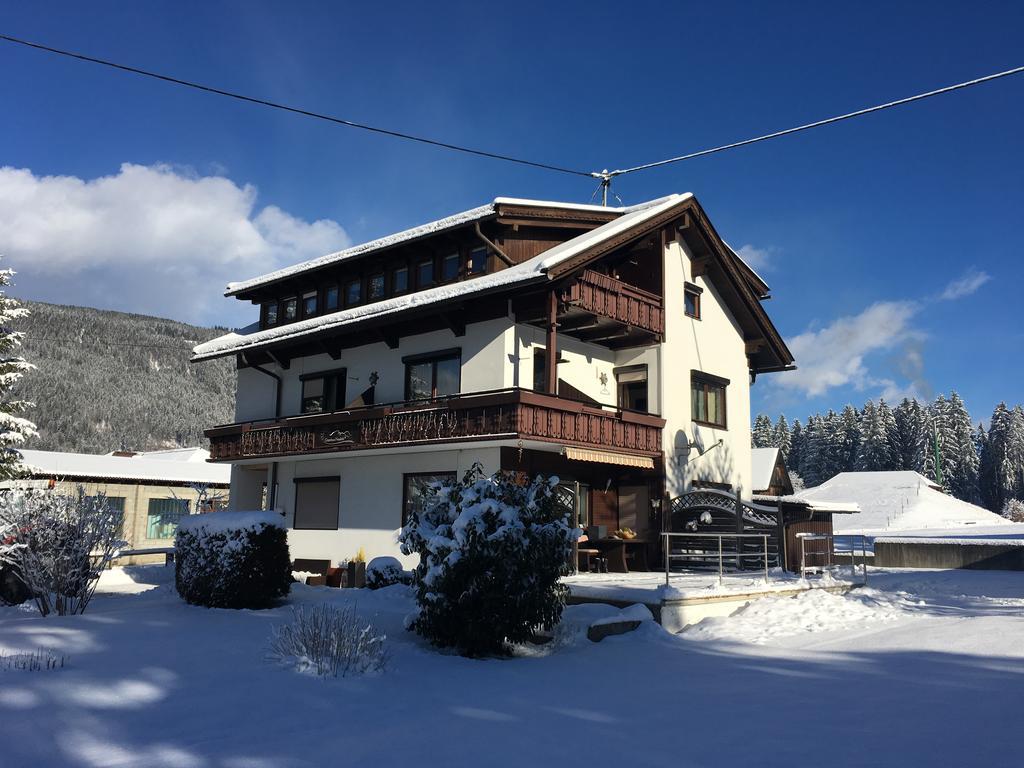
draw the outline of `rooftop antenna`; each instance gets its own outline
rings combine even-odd
[[[591,176],[600,180],[600,188],[602,199],[602,205],[608,207],[608,196],[611,189],[612,180],[622,172],[618,171],[611,171],[605,169],[599,172],[591,172]],[[622,200],[612,191],[613,196],[622,205]]]

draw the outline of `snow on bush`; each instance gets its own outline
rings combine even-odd
[[[1001,516],[1015,523],[1024,523],[1024,500],[1016,499],[1008,499],[1005,503],[1001,512]]]
[[[386,636],[378,632],[373,625],[360,620],[353,607],[341,609],[322,604],[311,608],[301,607],[294,609],[292,623],[275,628],[271,640],[271,657],[279,661],[294,666],[301,671],[312,672],[319,676],[345,677],[383,671],[387,665],[389,654],[385,645]]]
[[[558,578],[568,573],[572,544],[579,532],[571,528],[553,494],[558,479],[537,477],[531,482],[520,482],[515,475],[499,473],[487,478],[478,463],[461,480],[437,485],[433,495],[400,535],[403,553],[421,555],[413,577],[418,610],[409,627],[437,646],[454,648],[467,657],[507,653],[510,644],[528,641],[538,630],[549,630],[559,621],[568,591]]]
[[[186,602],[209,607],[238,608],[266,608],[289,593],[291,581],[291,567],[286,531],[281,516],[267,512],[214,512],[183,518],[177,530],[175,541],[175,582],[178,593]]]
[[[41,615],[70,615],[84,613],[93,595],[101,572],[107,568],[118,549],[126,543],[120,539],[121,520],[119,513],[110,507],[104,495],[86,496],[81,486],[75,496],[46,491],[15,491],[0,495],[0,565],[5,602],[14,602],[32,597]]]
[[[411,574],[405,571],[397,558],[386,556],[373,558],[366,566],[366,586],[371,589],[376,589],[401,583],[405,584],[411,582]]]

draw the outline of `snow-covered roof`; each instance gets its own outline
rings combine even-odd
[[[374,318],[395,314],[469,295],[486,293],[498,289],[547,279],[546,271],[591,247],[657,215],[692,196],[691,194],[668,196],[626,209],[620,209],[622,216],[562,243],[524,262],[494,273],[347,309],[260,331],[257,323],[221,336],[194,347],[192,361],[199,361],[245,351],[273,343],[296,339],[317,332],[339,328]],[[507,198],[498,198],[496,202],[507,201]],[[547,203],[561,207],[565,204]]]
[[[755,493],[766,490],[771,486],[772,477],[778,458],[778,447],[767,447],[765,448],[753,448],[751,452],[752,458],[751,486]]]
[[[498,197],[491,203],[461,212],[380,238],[243,281],[228,283],[225,295],[230,296],[315,269],[412,241],[483,219],[496,214],[498,205],[518,205],[542,208],[555,208],[573,210],[625,213],[654,204],[657,200],[630,207],[613,207],[516,198]]]
[[[208,463],[209,453],[201,448],[145,453],[128,456],[102,455],[22,449],[17,450],[32,475],[67,479],[90,478],[110,480],[148,481],[171,483],[210,483],[227,485],[230,481],[230,466]]]
[[[929,479],[914,471],[894,471],[890,472],[844,472],[818,486],[795,494],[795,498],[816,504],[834,502],[845,504],[853,502],[859,506],[861,514],[834,520],[833,526],[837,532],[875,532],[903,530],[945,529],[976,525],[995,526],[1009,524],[1007,520],[978,506],[959,500],[944,493]]]

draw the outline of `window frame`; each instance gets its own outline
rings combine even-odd
[[[333,475],[329,476],[321,476],[294,478],[295,491],[292,515],[292,529],[297,530],[341,530],[340,507],[340,475]],[[299,525],[299,489],[302,484],[333,483],[337,485],[338,495],[338,500],[335,512],[335,527],[308,526]]]
[[[371,273],[367,280],[367,285],[366,298],[367,302],[374,302],[384,300],[387,296],[387,277],[385,272],[381,271]],[[380,281],[380,290],[379,295],[374,295],[372,287],[374,282],[378,277]]]
[[[727,397],[730,380],[697,370],[691,370],[691,411],[693,407],[693,398],[697,385],[701,384],[701,396],[703,397],[704,413],[706,417],[709,412],[708,405],[709,392],[713,389],[721,391],[720,411],[721,415],[721,422],[712,422],[706,418],[702,419],[696,417],[696,412],[691,412],[691,419],[694,423],[715,429],[728,430],[728,416]]]
[[[299,303],[298,296],[292,295],[281,300],[278,315],[278,324],[296,322],[299,318]],[[288,317],[288,305],[294,305],[292,317]]]
[[[300,302],[301,306],[301,310],[303,318],[313,317],[319,314],[320,306],[320,298],[318,290],[311,290],[302,293]],[[313,307],[312,311],[308,311],[308,303],[311,298],[313,302]]]
[[[445,479],[457,480],[458,471],[419,471],[421,472],[402,473],[402,502],[400,528],[404,528],[409,523],[410,517],[410,481],[415,479],[428,477],[438,479],[442,478]]]
[[[616,380],[616,406],[621,410],[627,410],[635,412],[650,413],[650,385],[648,365],[644,363],[613,368],[613,374]],[[627,408],[623,405],[623,397],[624,391],[628,391],[630,385],[636,385],[642,382],[644,389],[644,400],[647,406],[643,409]],[[642,375],[642,379],[638,378],[637,374]]]
[[[418,289],[431,287],[437,284],[436,275],[436,266],[434,258],[420,260],[416,262],[416,281]],[[429,266],[430,270],[430,279],[428,282],[422,280],[421,270],[424,266]]]
[[[392,295],[398,295],[403,294],[409,291],[410,281],[410,273],[408,264],[396,265],[391,270],[391,291]],[[396,286],[396,276],[399,272],[404,273],[404,278],[405,284],[401,289]]]
[[[346,280],[344,284],[344,304],[345,308],[358,306],[364,303],[363,299],[364,295],[362,278],[356,278],[354,279]],[[355,301],[350,300],[350,289],[354,286],[358,289],[357,297]]]
[[[261,306],[261,323],[264,328],[274,327],[279,324],[280,316],[280,312],[279,301],[275,300],[263,302]],[[273,311],[273,322],[269,321],[271,308]]]
[[[347,368],[337,368],[309,373],[300,375],[300,415],[310,415],[322,413],[330,413],[344,408],[347,385]],[[306,401],[315,398],[305,396],[305,386],[307,382],[318,379],[324,381],[322,398],[324,402],[324,408],[320,411],[306,411]],[[329,386],[328,381],[333,382],[333,386]],[[333,407],[329,400],[333,399]]]
[[[341,307],[341,288],[339,284],[333,283],[324,287],[323,292],[323,309],[325,313],[336,311]],[[334,302],[332,307],[329,298],[332,291],[334,292]]]
[[[468,256],[466,269],[468,275],[476,275],[485,274],[487,269],[487,264],[490,254],[488,246],[481,245],[471,249]],[[479,253],[483,254],[478,268],[474,256]]]
[[[457,281],[462,273],[461,254],[458,250],[446,254],[441,257],[440,283],[442,284]],[[454,272],[450,277],[447,273],[448,267],[451,263],[454,263]]]
[[[435,400],[441,397],[446,397],[461,393],[461,347],[426,353],[406,356],[401,359],[405,368],[405,401],[414,401]],[[411,383],[410,370],[411,366],[424,364],[429,362],[432,366],[431,379],[431,396],[424,398],[411,398]],[[438,396],[437,384],[438,378],[438,370],[437,363],[454,359],[458,364],[458,378],[456,392]]]
[[[191,514],[191,504],[190,500],[172,496],[170,497],[151,497],[147,500],[146,521],[146,540],[164,541],[174,539],[180,519]],[[182,509],[178,516],[178,520],[173,530],[169,536],[155,536],[150,534],[153,529],[153,523],[151,519],[153,516],[153,502],[176,502],[178,506]]]
[[[702,316],[701,308],[703,288],[695,284],[688,282],[684,282],[684,314],[692,319],[700,320]],[[687,302],[692,297],[695,310],[692,314],[688,309]]]

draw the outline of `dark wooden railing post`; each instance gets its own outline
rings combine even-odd
[[[557,395],[558,371],[557,367],[559,356],[557,346],[557,303],[557,295],[555,290],[549,290],[547,298],[548,303],[547,310],[546,364],[545,379],[545,389],[548,394]]]

